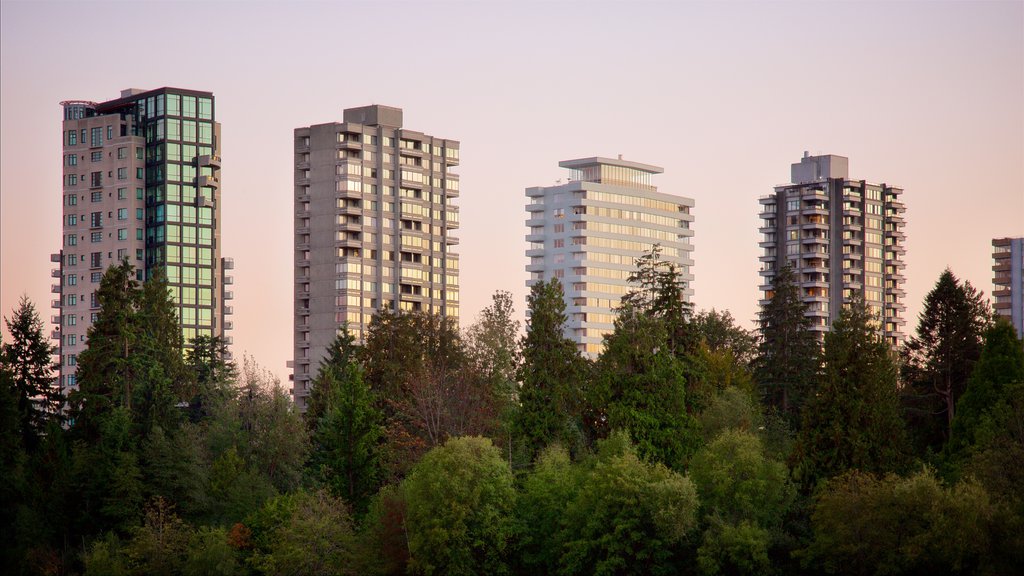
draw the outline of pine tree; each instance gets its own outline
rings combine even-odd
[[[583,387],[588,364],[579,354],[574,343],[565,337],[563,332],[566,319],[562,286],[557,279],[534,284],[528,297],[528,313],[527,332],[522,344],[523,360],[519,374],[521,388],[519,393],[520,405],[514,421],[514,434],[532,460],[539,450],[552,443],[560,442],[569,447],[577,447],[583,439],[582,405]]]
[[[0,359],[1,369],[7,372],[17,392],[17,401],[22,441],[25,448],[31,450],[37,445],[39,436],[49,419],[58,417],[61,406],[62,397],[53,372],[53,355],[57,351],[46,339],[43,330],[43,324],[33,303],[24,295],[12,317],[4,319],[13,341],[0,345]]]
[[[801,406],[813,383],[817,372],[820,347],[811,328],[810,319],[805,315],[806,306],[801,297],[792,268],[787,265],[782,267],[772,281],[772,296],[761,312],[760,320],[761,340],[755,365],[755,377],[767,405],[777,410],[792,423],[797,423]]]
[[[863,300],[857,299],[843,310],[825,339],[823,375],[814,395],[807,400],[797,447],[798,474],[807,487],[850,469],[882,474],[899,468],[903,457],[905,432],[900,414],[897,387],[897,370],[892,353],[878,333],[877,319],[872,318]]]
[[[346,324],[341,329],[327,349],[325,357],[321,360],[318,373],[313,383],[306,411],[304,415],[308,427],[311,431],[316,428],[321,418],[332,408],[331,404],[335,398],[335,391],[329,386],[321,384],[322,376],[329,372],[334,376],[345,373],[350,366],[358,365],[361,349]]]
[[[926,447],[937,450],[948,440],[955,414],[955,405],[966,389],[968,378],[982,351],[982,336],[989,323],[989,310],[981,294],[968,282],[961,283],[950,270],[946,269],[924,301],[925,306],[920,315],[917,336],[908,341],[904,350],[905,360],[903,378],[906,383],[904,402],[907,406],[913,431],[919,443]]]

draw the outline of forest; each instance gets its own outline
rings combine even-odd
[[[863,301],[852,299],[821,342],[809,323],[791,269],[780,270],[756,331],[746,331],[727,311],[695,311],[682,300],[680,275],[654,251],[639,259],[600,358],[589,361],[563,333],[567,313],[558,279],[536,283],[528,296],[525,328],[515,318],[512,296],[502,291],[464,331],[451,319],[419,313],[378,311],[361,344],[342,329],[319,368],[306,414],[296,412],[288,390],[250,357],[234,362],[221,339],[204,337],[184,344],[164,278],[139,283],[129,263],[108,268],[98,290],[99,312],[77,361],[78,389],[63,398],[56,383],[51,347],[34,304],[26,298],[5,320],[10,335],[0,346],[0,558],[4,574],[100,575],[683,574],[1013,574],[1024,565],[1024,346],[1009,323],[995,320],[983,295],[948,269],[938,278],[904,344],[896,351],[880,339],[878,321]]]

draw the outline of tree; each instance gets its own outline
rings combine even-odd
[[[308,458],[309,436],[301,417],[296,411],[289,395],[281,386],[277,378],[257,365],[250,359],[246,359],[243,363],[241,392],[237,406],[242,434],[238,447],[245,459],[257,471],[271,481],[274,487],[281,491],[293,490],[299,486],[302,479],[303,467]]]
[[[681,470],[700,442],[697,421],[688,413],[686,368],[684,362],[671,352],[667,326],[663,320],[635,309],[632,304],[627,303],[619,310],[614,332],[605,338],[605,349],[597,362],[595,384],[589,395],[591,404],[600,416],[596,419],[605,424],[609,430],[628,430],[640,457],[662,463],[675,470]]]
[[[428,452],[414,467],[402,485],[407,507],[406,518],[411,569],[428,575],[435,574],[463,575],[507,573],[506,554],[512,531],[511,514],[515,504],[515,492],[511,470],[499,451],[489,440],[477,436],[452,439]]]
[[[62,396],[53,373],[54,362],[52,356],[57,350],[45,339],[43,324],[34,305],[26,296],[22,296],[18,307],[11,318],[4,319],[12,339],[10,343],[3,343],[0,347],[0,370],[6,371],[17,392],[18,419],[23,445],[30,450],[35,447],[48,419],[59,417]]]
[[[203,336],[192,338],[186,351],[185,366],[195,380],[196,392],[190,402],[190,415],[193,422],[210,416],[213,405],[221,405],[228,402],[233,393],[231,389],[238,376],[237,364],[231,360],[231,354],[224,339],[219,336]]]
[[[816,499],[812,513],[813,539],[801,554],[806,567],[829,574],[871,575],[878,574],[947,574],[1006,573],[992,570],[993,564],[1001,560],[991,554],[993,503],[984,489],[972,481],[962,482],[950,487],[943,486],[928,468],[906,478],[890,475],[879,477],[869,473],[851,471],[830,480]]]
[[[382,479],[381,456],[383,436],[382,414],[375,408],[373,395],[362,378],[362,369],[350,363],[340,375],[334,366],[325,366],[318,376],[315,386],[324,388],[327,396],[326,410],[312,434],[311,462],[313,469],[330,489],[333,495],[344,498],[357,513],[365,512],[370,499],[379,487]]]
[[[698,563],[705,574],[761,574],[770,570],[769,550],[781,527],[783,518],[795,495],[795,491],[788,478],[788,470],[784,464],[767,458],[760,439],[750,432],[733,429],[725,431],[695,455],[690,469],[691,477],[697,487],[706,526],[701,546],[698,551]]]
[[[583,439],[582,403],[584,382],[588,364],[577,351],[575,343],[564,336],[564,326],[566,321],[564,296],[561,283],[554,278],[547,282],[541,281],[534,284],[528,297],[528,312],[527,333],[522,342],[523,359],[519,374],[521,385],[519,394],[520,406],[513,423],[513,429],[518,442],[522,444],[530,460],[545,446],[558,442],[570,448],[580,447]]]
[[[689,324],[692,313],[692,306],[684,297],[685,282],[675,264],[661,259],[661,246],[655,243],[648,253],[636,259],[636,270],[629,275],[628,282],[636,287],[622,297],[620,304],[623,308],[631,308],[640,313],[659,320],[665,326],[668,350],[674,355],[681,356],[692,353],[698,342]]]
[[[807,487],[852,468],[877,473],[891,472],[899,467],[903,457],[905,432],[899,410],[897,387],[897,371],[891,351],[880,336],[876,319],[871,316],[863,300],[857,299],[844,308],[826,336],[824,350],[824,373],[814,395],[807,402],[797,448],[797,474]]]
[[[253,558],[253,563],[261,572],[270,576],[300,574],[312,576],[356,575],[354,553],[355,541],[351,519],[343,502],[324,491],[310,492],[300,490],[292,494],[281,496],[267,503],[265,533],[258,538],[262,545]]]
[[[728,310],[720,312],[713,309],[700,311],[692,318],[690,325],[695,337],[704,342],[709,350],[714,353],[728,353],[739,366],[749,366],[753,361],[757,353],[757,338],[755,334],[738,326],[732,314]]]
[[[955,416],[953,421],[951,441],[946,446],[947,454],[953,457],[975,444],[977,434],[985,419],[1001,402],[1007,402],[1010,385],[1024,382],[1024,348],[1013,327],[1008,321],[1001,320],[986,331],[984,348],[969,378],[966,390],[957,403]]]
[[[562,557],[564,543],[571,538],[574,527],[566,525],[566,507],[578,493],[586,472],[583,465],[572,465],[568,451],[556,443],[544,449],[538,456],[532,470],[523,481],[516,508],[517,530],[517,555],[522,565],[521,573],[557,574]]]
[[[696,490],[690,480],[659,464],[643,462],[638,456],[625,433],[616,433],[599,444],[597,457],[588,468],[575,496],[566,504],[560,568],[560,574],[628,575],[633,574],[674,574],[678,572],[676,564],[685,537],[695,527],[698,502]]]
[[[761,340],[755,362],[755,378],[761,390],[765,403],[780,412],[792,423],[798,422],[800,409],[816,377],[820,347],[812,330],[810,320],[806,315],[806,306],[801,297],[792,268],[787,265],[781,268],[772,280],[772,289],[760,315]]]
[[[360,347],[356,342],[346,323],[341,328],[332,343],[328,346],[325,357],[321,361],[317,376],[314,380],[305,414],[306,423],[311,433],[328,410],[335,397],[335,391],[329,386],[321,386],[319,380],[329,368],[335,374],[344,374],[348,367],[360,364],[359,357],[362,352]]]
[[[980,293],[967,281],[961,283],[950,270],[946,269],[925,299],[924,310],[920,313],[916,337],[909,339],[904,350],[905,364],[903,378],[906,383],[905,398],[915,436],[923,447],[937,449],[949,439],[957,402],[966,390],[967,380],[982,351],[982,336],[989,322],[988,308]]]
[[[520,335],[521,323],[513,318],[514,311],[511,292],[498,291],[493,294],[491,305],[482,310],[477,320],[466,332],[467,352],[476,372],[493,387],[498,406],[498,411],[507,418],[517,399],[517,387],[516,375],[521,362]]]

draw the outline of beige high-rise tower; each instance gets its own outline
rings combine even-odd
[[[300,410],[305,410],[311,384],[326,350],[344,324],[361,341],[374,313],[381,309],[425,312],[458,318],[458,256],[452,252],[459,240],[452,235],[459,223],[458,208],[452,204],[459,194],[459,177],[450,170],[459,162],[459,143],[403,128],[403,110],[393,107],[374,105],[344,110],[343,121],[297,128],[294,133],[295,262],[293,397]]]
[[[61,252],[51,255],[58,284],[53,284],[54,338],[59,344],[61,386],[66,390],[76,388],[77,355],[85,348],[87,331],[100,312],[96,294],[105,269],[126,260],[137,268],[137,280],[148,279],[157,268],[164,268],[186,343],[198,336],[223,337],[228,344],[232,293],[224,288],[233,281],[225,272],[234,266],[230,259],[221,259],[220,226],[220,125],[216,122],[213,93],[165,87],[147,91],[134,89],[122,90],[120,98],[105,102],[65,101],[63,105],[63,246]]]

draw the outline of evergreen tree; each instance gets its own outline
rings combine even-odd
[[[365,512],[370,499],[381,485],[381,451],[384,434],[382,414],[376,409],[373,395],[363,380],[361,367],[349,363],[340,374],[335,366],[325,366],[319,374],[315,386],[321,388],[327,400],[325,410],[312,434],[311,463],[314,471],[336,496],[344,498],[357,513]]]
[[[185,366],[195,384],[196,390],[190,402],[190,417],[194,422],[211,415],[214,408],[228,402],[233,393],[232,388],[238,375],[237,364],[231,359],[231,355],[223,338],[219,336],[208,336],[202,335],[192,339],[186,352]]]
[[[519,374],[521,388],[519,393],[520,407],[514,420],[513,429],[517,440],[525,449],[530,460],[542,448],[555,442],[571,447],[579,446],[583,438],[582,406],[584,381],[588,364],[577,351],[575,343],[564,336],[565,308],[562,286],[557,279],[534,284],[528,297],[528,312],[527,333],[522,343],[523,361]]]
[[[349,367],[359,365],[359,357],[361,353],[361,348],[355,340],[346,323],[339,331],[332,343],[328,346],[325,357],[321,360],[317,376],[313,383],[304,417],[311,432],[315,429],[321,419],[331,408],[337,392],[330,386],[321,385],[321,381],[327,372],[331,372],[333,377],[346,372]]]
[[[805,315],[806,305],[802,300],[792,267],[786,265],[781,268],[772,280],[772,295],[760,313],[761,340],[755,365],[755,377],[767,405],[777,410],[792,423],[798,421],[801,406],[814,383],[818,367],[820,347],[811,328],[810,319]]]
[[[857,299],[845,307],[824,340],[824,373],[815,394],[807,401],[797,447],[798,473],[801,480],[808,486],[851,469],[877,473],[891,472],[898,468],[903,456],[905,433],[900,415],[897,387],[897,372],[892,353],[878,333],[877,319],[872,318],[863,300]]]
[[[680,471],[700,443],[699,426],[687,408],[687,371],[684,362],[672,353],[669,344],[669,325],[662,319],[638,311],[628,302],[619,310],[614,332],[606,337],[604,351],[597,362],[595,383],[588,395],[589,403],[599,415],[594,419],[612,430],[628,431],[640,456]]]
[[[695,315],[691,321],[691,328],[696,338],[704,343],[712,353],[728,353],[740,367],[747,367],[752,363],[757,353],[757,335],[736,325],[736,321],[728,310],[720,312],[713,309],[709,311],[703,310]]]
[[[906,384],[904,401],[910,418],[911,429],[920,448],[939,449],[948,440],[955,414],[955,405],[967,388],[967,381],[982,351],[982,336],[989,323],[989,310],[981,294],[968,282],[961,283],[950,270],[946,269],[926,297],[924,310],[920,314],[917,335],[906,343],[904,353],[905,359],[903,379]]]
[[[52,356],[57,351],[47,340],[43,330],[43,324],[33,303],[24,295],[11,318],[4,318],[12,339],[10,343],[3,343],[0,347],[0,369],[5,371],[14,385],[17,395],[19,430],[25,449],[32,450],[38,443],[38,437],[45,427],[47,420],[58,417],[61,407],[62,397],[53,372],[54,365]]]
[[[684,299],[685,282],[674,263],[661,259],[661,247],[656,243],[648,253],[636,259],[636,270],[630,274],[628,281],[636,287],[622,297],[620,304],[623,308],[628,307],[658,320],[665,326],[668,350],[679,357],[693,353],[698,342],[689,324],[693,306]]]
[[[521,362],[519,335],[521,326],[519,321],[512,319],[514,312],[511,292],[499,291],[493,295],[492,304],[482,310],[477,320],[467,331],[466,337],[468,352],[477,372],[485,379],[492,384],[504,408],[508,409],[515,400],[517,391],[516,372]]]
[[[965,392],[957,403],[955,416],[952,427],[952,437],[946,448],[948,456],[953,457],[973,445],[976,437],[986,418],[998,404],[1009,402],[1010,385],[1017,383],[1024,384],[1024,348],[1012,325],[1003,318],[986,331],[984,347],[971,375]]]

